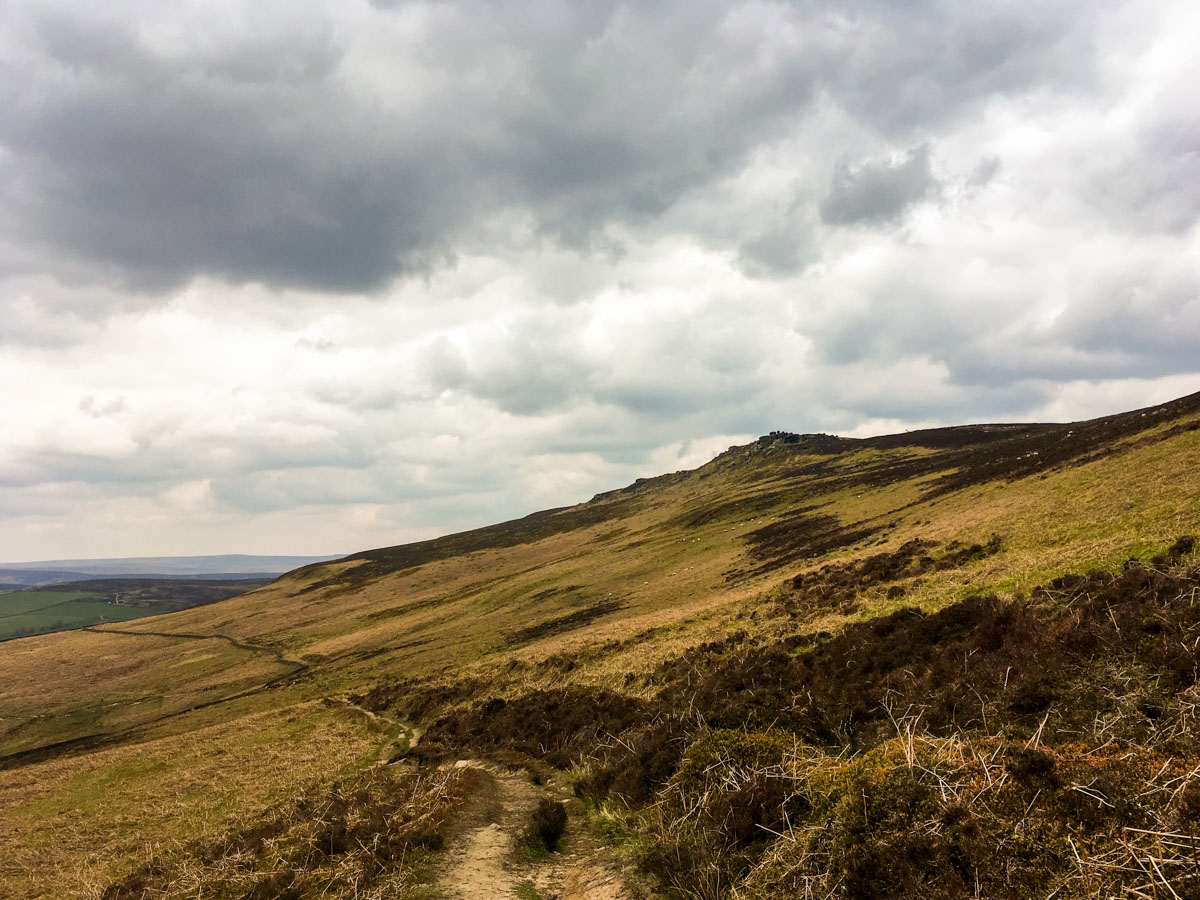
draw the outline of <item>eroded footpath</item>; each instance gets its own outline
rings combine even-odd
[[[452,840],[436,887],[449,900],[532,897],[530,885],[542,900],[635,900],[636,895],[627,888],[617,870],[600,857],[598,842],[572,819],[568,820],[564,851],[537,862],[527,859],[518,849],[518,840],[538,802],[545,797],[566,801],[566,793],[553,784],[535,785],[526,773],[510,771],[489,762],[477,760],[460,760],[453,766],[474,768],[482,774],[482,787],[461,818],[461,832]]]

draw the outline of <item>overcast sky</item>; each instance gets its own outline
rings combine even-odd
[[[773,429],[862,435],[967,421],[1068,420],[1121,411],[1200,390],[1200,13],[1195,1],[844,0],[840,2],[309,2],[298,0],[0,2],[0,561],[151,554],[346,552],[411,540],[578,501],[641,476],[697,466],[728,446]]]

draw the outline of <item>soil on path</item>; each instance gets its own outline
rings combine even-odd
[[[563,850],[540,861],[528,860],[518,849],[518,838],[526,826],[530,813],[542,797],[566,801],[568,794],[554,784],[534,785],[525,772],[511,772],[488,762],[462,760],[454,765],[474,767],[484,775],[484,785],[463,819],[464,829],[452,843],[437,887],[448,900],[482,900],[486,898],[518,898],[518,885],[533,886],[541,900],[635,900],[635,895],[625,886],[617,870],[600,858],[598,842],[573,820],[569,820]]]

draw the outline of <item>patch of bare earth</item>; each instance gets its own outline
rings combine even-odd
[[[634,900],[635,896],[624,884],[618,871],[599,856],[599,847],[595,840],[573,821],[568,822],[563,851],[536,862],[519,851],[519,838],[528,823],[530,813],[542,798],[566,799],[566,794],[554,785],[535,786],[525,773],[508,771],[487,761],[461,760],[455,766],[476,768],[488,776],[488,781],[462,819],[463,829],[449,847],[443,871],[436,884],[443,896],[457,900],[519,897],[517,886],[533,884],[542,900]]]

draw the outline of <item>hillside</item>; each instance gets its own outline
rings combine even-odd
[[[961,426],[860,440],[774,432],[694,470],[643,480],[577,505],[455,535],[309,565],[238,597],[141,621],[10,641],[0,646],[0,897],[255,897],[456,896],[445,875],[472,861],[485,828],[518,829],[514,809],[571,794],[565,863],[492,853],[507,877],[547,896],[844,897],[1200,896],[1195,844],[1200,833],[1200,605],[1200,393],[1161,406],[1074,424]]]

